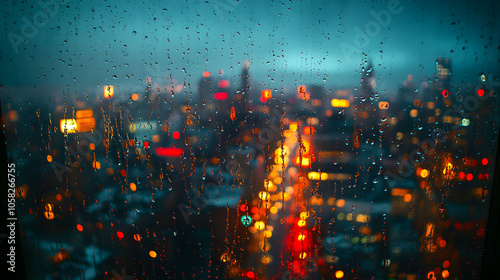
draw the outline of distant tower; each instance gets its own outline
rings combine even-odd
[[[357,129],[361,129],[360,141],[363,143],[367,141],[371,142],[376,140],[373,135],[375,130],[377,129],[378,123],[377,114],[374,102],[374,92],[373,90],[376,84],[375,81],[375,74],[372,67],[372,63],[368,63],[368,67],[362,70],[361,85],[358,98],[354,105],[356,106],[354,113],[355,117],[355,124]]]
[[[211,77],[211,74],[207,71],[206,70],[203,74],[202,78],[199,80],[198,85],[198,90],[200,102],[203,101],[207,102],[213,92],[212,88],[215,88],[215,85],[213,85],[213,81]]]
[[[236,109],[236,113],[241,115],[246,114],[249,101],[251,97],[249,81],[249,61],[244,61],[242,70],[240,76],[240,84],[234,98],[234,105]]]
[[[435,89],[439,91],[445,90],[449,90],[451,75],[451,59],[449,58],[442,58],[438,57],[435,62],[436,64],[436,78]]]
[[[442,58],[438,57],[435,62],[436,64],[436,77],[434,85],[434,93],[436,97],[437,105],[440,106],[444,105],[447,107],[451,105],[451,90],[450,86],[451,72],[451,58]]]

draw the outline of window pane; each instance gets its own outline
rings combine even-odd
[[[5,36],[1,51],[1,107],[9,161],[8,179],[15,194],[15,212],[19,241],[14,247],[18,262],[24,261],[28,279],[451,279],[480,279],[498,142],[499,35],[496,15],[500,10],[496,1],[397,1],[354,3],[339,1],[245,1],[231,0],[197,1],[48,1],[8,2],[2,16]]]

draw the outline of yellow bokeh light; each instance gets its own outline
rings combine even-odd
[[[434,224],[430,223],[429,222],[426,226],[426,234],[425,234],[428,238],[433,236],[434,230]]]
[[[305,220],[309,217],[309,213],[307,212],[301,212],[300,214],[300,218],[303,220]]]
[[[149,253],[150,257],[152,258],[156,258],[157,257],[157,253],[155,251],[151,250]]]
[[[340,199],[338,200],[337,201],[337,207],[344,207],[345,205],[345,200],[344,199]]]
[[[331,206],[333,206],[335,201],[334,198],[335,197],[331,197],[327,199],[327,204]]]
[[[54,207],[53,208],[53,204],[49,203],[45,205],[45,210],[48,211],[53,211]]]
[[[273,183],[276,185],[280,185],[283,181],[284,180],[280,177],[276,177],[273,179]],[[276,187],[275,187],[273,191],[276,191]]]
[[[139,234],[134,234],[134,240],[138,241],[139,243],[142,239],[142,236]]]
[[[131,191],[135,192],[137,188],[136,184],[134,183],[130,183],[130,187]]]
[[[344,272],[341,270],[339,270],[335,272],[335,277],[338,279],[340,279],[344,277]]]
[[[277,190],[277,189],[276,185],[272,182],[268,180],[267,179],[264,183],[264,187],[266,191],[273,192]]]
[[[265,223],[262,221],[257,221],[256,223],[255,221],[254,227],[258,230],[263,230],[265,227]]]
[[[367,223],[369,220],[369,216],[364,214],[358,214],[356,217],[356,221],[362,223]]]
[[[270,198],[270,194],[268,192],[262,191],[263,192],[259,192],[259,198],[262,200],[268,200]]]
[[[301,219],[301,220],[298,221],[297,225],[300,227],[304,227],[306,225],[306,221]]]
[[[104,86],[104,97],[108,99],[111,99],[114,95],[114,87],[111,85],[108,85]]]
[[[420,173],[420,176],[423,178],[427,178],[429,175],[429,171],[426,169],[422,169]]]
[[[298,156],[296,159],[296,163],[297,165],[301,165],[303,167],[309,167],[310,165],[310,159],[308,158],[302,157],[302,158],[301,160]]]
[[[45,211],[44,216],[45,214],[46,219],[50,220],[54,219],[54,213],[50,211]]]
[[[453,164],[448,162],[448,163],[445,164],[445,168],[443,170],[443,175],[445,175],[451,173],[453,169]]]
[[[264,264],[268,264],[272,262],[272,260],[271,256],[267,255],[266,255],[261,258],[261,262]]]
[[[328,180],[329,175],[327,174],[329,173],[321,172],[315,172],[313,171],[308,173],[308,178],[311,180]]]
[[[399,140],[403,139],[403,133],[402,132],[398,132],[396,135],[396,139]]]
[[[335,107],[346,108],[350,106],[350,104],[349,100],[345,99],[332,99],[331,103],[332,107]]]
[[[77,128],[77,124],[75,119],[62,119],[60,122],[60,126],[61,132],[66,133],[75,133]]]
[[[98,170],[102,167],[101,166],[100,162],[96,161],[95,162],[94,160],[92,165],[94,169]]]
[[[228,253],[223,253],[220,258],[221,261],[223,262],[227,262],[229,260],[229,256]]]
[[[275,154],[277,157],[288,156],[290,152],[289,147],[285,145],[284,144],[283,149],[280,147],[275,150]]]

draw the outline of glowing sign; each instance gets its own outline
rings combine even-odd
[[[61,132],[66,133],[75,133],[77,128],[77,123],[75,119],[62,119],[60,122],[60,126]]]
[[[389,104],[388,102],[382,101],[383,102],[379,102],[379,109],[386,110],[389,108]]]
[[[345,99],[332,99],[331,104],[333,107],[337,107],[346,108],[350,106],[350,104],[349,100]]]
[[[267,89],[263,90],[261,93],[261,97],[267,99],[268,99],[272,98],[272,94],[271,90]]]
[[[297,92],[300,94],[305,94],[306,92],[306,86],[304,85],[299,85],[297,88]]]
[[[222,88],[228,87],[230,84],[231,83],[227,80],[221,80],[220,82],[219,80],[218,86]]]
[[[105,98],[110,99],[114,96],[114,87],[111,85],[108,85],[104,86],[104,94]]]
[[[89,118],[93,116],[93,111],[92,109],[89,109],[85,110],[80,110],[76,111],[75,117],[78,119],[81,118]]]
[[[96,128],[96,125],[95,118],[91,117],[89,118],[77,118],[76,121],[76,125],[78,132],[87,132],[91,131]]]
[[[228,96],[226,92],[216,92],[214,95],[214,99],[219,100],[223,100],[227,99]]]
[[[172,157],[182,157],[183,155],[183,150],[179,148],[167,147],[158,147],[155,149],[155,153],[157,156]]]

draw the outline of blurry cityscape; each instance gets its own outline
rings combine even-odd
[[[410,73],[395,94],[387,94],[376,86],[378,68],[367,61],[359,70],[359,83],[350,87],[328,88],[303,81],[281,88],[268,88],[253,78],[250,62],[243,62],[237,80],[220,73],[200,72],[195,82],[168,80],[172,85],[161,88],[154,79],[148,78],[138,91],[116,83],[96,85],[94,92],[70,94],[63,90],[45,93],[46,99],[19,98],[15,88],[3,87],[2,105],[8,153],[18,165],[18,211],[25,262],[29,279],[477,279],[480,274],[495,155],[498,144],[498,96],[491,75],[480,73],[467,82],[453,80],[450,58],[437,58],[435,71],[425,81],[414,81]]]

